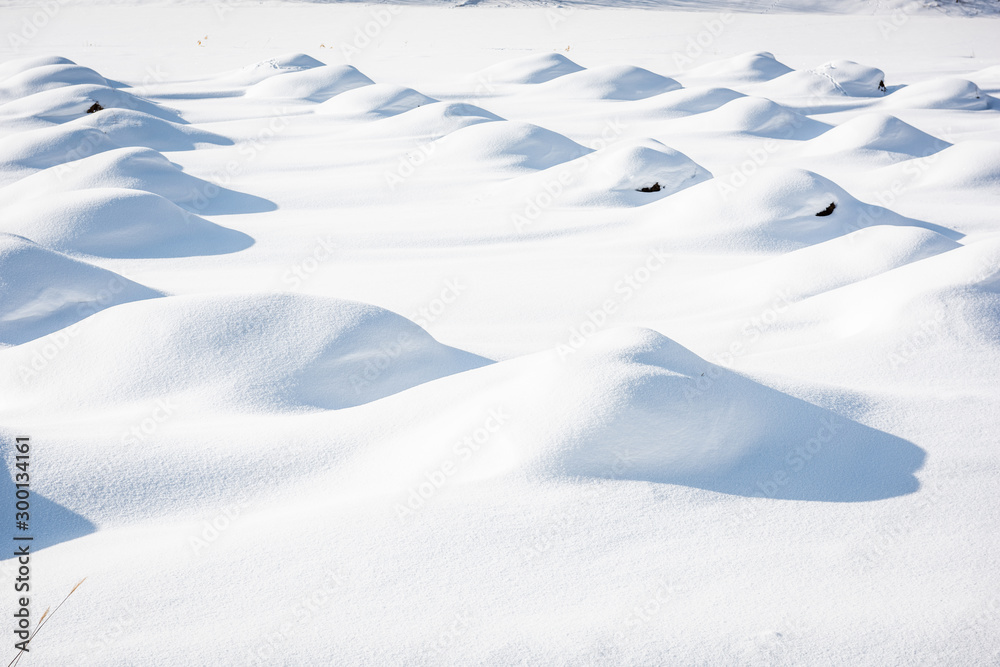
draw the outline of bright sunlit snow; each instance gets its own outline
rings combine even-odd
[[[1000,665],[1000,6],[995,2],[644,0],[407,2],[402,4],[61,2],[0,2],[0,434],[7,472],[3,479],[3,658],[14,659],[20,597],[28,594],[31,628],[84,577],[88,577],[21,656],[20,666],[127,665]],[[30,473],[30,519],[15,516],[24,470]],[[18,468],[17,437],[30,437],[30,464]],[[13,556],[30,534],[30,564]]]

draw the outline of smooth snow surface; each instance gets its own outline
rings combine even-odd
[[[2,485],[7,545],[14,529],[14,436],[31,435],[31,620],[89,577],[33,642],[21,665],[851,665],[1000,665],[1000,45],[995,2],[628,0],[359,3],[144,3],[0,4],[0,228],[0,439],[8,472]],[[9,641],[18,563],[4,550],[3,628]]]
[[[0,237],[0,266],[2,266],[3,288],[0,298],[0,343],[19,344],[61,329],[107,307],[129,301],[160,296],[157,292],[128,280],[112,272],[42,247],[26,238],[12,234],[2,233]]]

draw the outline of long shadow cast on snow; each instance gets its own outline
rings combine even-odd
[[[676,482],[700,488],[736,495],[766,497],[779,499],[842,502],[872,501],[910,494],[918,490],[920,485],[914,474],[924,463],[926,455],[923,449],[906,440],[843,417],[831,411],[773,390],[775,397],[768,410],[796,415],[795,422],[780,430],[762,432],[757,437],[759,448],[748,453],[731,469],[716,475],[675,475]]]
[[[616,442],[621,444],[603,456],[588,455],[586,443],[567,458],[565,471],[572,475],[676,484],[734,495],[791,500],[842,502],[874,501],[916,492],[920,485],[914,474],[925,463],[925,450],[908,441],[768,387],[730,371],[717,368],[708,374],[716,376],[704,390],[684,391],[690,400],[676,400],[678,383],[692,380],[663,375],[654,379],[632,398],[630,407],[583,437],[587,442]]]
[[[277,204],[269,199],[248,193],[231,189],[191,175],[183,171],[183,167],[171,161],[170,165],[181,172],[180,180],[185,181],[190,194],[186,201],[176,202],[183,208],[198,215],[218,215],[259,213],[277,210]]]
[[[13,557],[13,549],[20,544],[30,544],[32,552],[96,532],[96,526],[84,517],[38,493],[34,488],[30,489],[28,531],[19,531],[15,526],[16,488],[12,475],[21,471],[12,467],[15,463],[14,439],[4,437],[2,446],[5,460],[5,470],[0,476],[0,497],[5,508],[10,512],[9,523],[3,534],[8,544],[16,545],[4,551],[4,560]],[[37,479],[36,463],[29,463],[28,472],[32,479]],[[14,542],[11,538],[15,536],[31,536],[33,540]],[[32,456],[31,461],[36,461],[38,457]]]

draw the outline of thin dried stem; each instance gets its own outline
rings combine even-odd
[[[26,641],[26,645],[31,642],[40,630],[69,598],[86,579],[86,576],[78,582],[58,605],[53,611],[51,607],[46,609],[34,630]],[[22,657],[27,651],[27,649],[21,649],[15,657],[10,662],[7,667],[16,667]]]

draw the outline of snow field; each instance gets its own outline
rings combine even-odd
[[[198,8],[115,7],[122,15],[160,22],[146,53],[103,10],[62,9],[99,47],[77,47],[58,24],[0,68],[0,434],[33,436],[38,609],[85,575],[89,579],[27,656],[45,664],[981,664],[998,656],[996,548],[1000,258],[995,199],[1000,192],[1000,53],[990,40],[992,23],[912,16],[899,26],[903,47],[881,59],[858,45],[883,21],[846,2],[824,35],[803,35],[806,15],[729,16],[707,54],[679,67],[663,48],[707,28],[700,13],[573,9],[553,28],[543,8],[394,8],[373,44],[352,60],[301,37],[336,16],[345,35],[372,18],[368,7],[225,7],[225,16],[205,19]],[[463,12],[489,18],[495,36],[442,35],[469,20]],[[171,53],[173,74],[137,84],[158,53]],[[953,53],[956,39],[978,45],[975,59]],[[203,46],[164,46],[195,31]],[[294,21],[304,44],[285,50]]]

